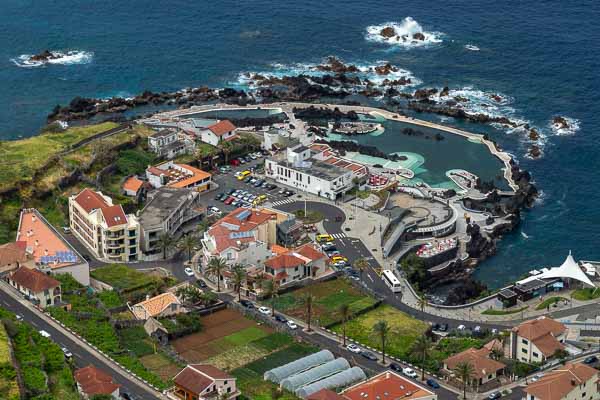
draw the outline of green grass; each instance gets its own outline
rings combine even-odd
[[[387,321],[391,329],[386,346],[386,350],[390,354],[400,358],[406,358],[414,341],[428,330],[429,326],[427,323],[413,318],[406,314],[388,305],[382,305],[377,308],[359,316],[349,321],[346,325],[346,332],[349,337],[363,344],[379,349],[381,349],[381,343],[379,339],[373,332],[373,327],[377,322],[382,320]],[[343,327],[339,324],[332,329],[340,335]]]
[[[142,326],[137,326],[119,330],[118,334],[120,341],[122,347],[133,353],[136,357],[140,357],[154,353],[154,347],[144,329]]]
[[[293,317],[301,319],[305,319],[305,309],[302,299],[307,293],[311,293],[315,298],[313,306],[313,321],[318,321],[321,326],[326,326],[340,321],[339,309],[342,304],[348,304],[352,313],[356,313],[367,308],[372,306],[376,303],[375,299],[363,294],[344,279],[336,279],[328,281],[317,283],[279,296],[275,301],[275,308]]]
[[[5,399],[14,400],[19,399],[19,389],[16,376],[16,371],[12,364],[9,351],[9,339],[3,324],[0,322],[0,398]]]
[[[576,300],[583,301],[587,301],[596,299],[600,297],[600,290],[597,290],[597,288],[586,288],[582,289],[579,289],[572,292],[571,297]]]
[[[303,223],[308,224],[314,224],[319,222],[323,220],[325,216],[320,212],[313,210],[307,210],[306,216],[303,209],[300,209],[293,212],[297,218],[301,220]]]
[[[118,293],[114,291],[107,290],[97,293],[100,300],[106,308],[112,308],[119,307],[125,304],[125,303],[121,297]]]
[[[101,124],[69,128],[64,132],[43,134],[20,140],[0,142],[0,189],[12,186],[16,183],[23,180],[27,181],[31,179],[35,171],[42,166],[53,156],[69,148],[71,145],[100,132],[116,127],[117,123],[107,122]]]
[[[535,310],[544,310],[556,303],[563,300],[567,300],[566,298],[559,296],[554,296],[546,299],[536,306]]]
[[[524,307],[516,309],[503,310],[489,309],[485,310],[480,314],[487,315],[493,315],[498,316],[515,314],[523,311],[529,308],[527,307],[529,306],[524,306]]]
[[[90,275],[94,278],[97,279],[110,285],[117,290],[126,290],[141,287],[152,284],[156,281],[156,278],[147,274],[140,272],[121,264],[113,264],[90,271]]]
[[[268,335],[268,333],[262,329],[258,327],[252,326],[224,337],[223,340],[229,342],[235,346],[241,346],[262,338]]]

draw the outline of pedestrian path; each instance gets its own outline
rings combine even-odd
[[[347,237],[345,233],[341,232],[339,233],[334,233],[330,234],[333,238],[340,239]]]
[[[276,207],[277,206],[285,204],[290,204],[298,201],[291,198],[287,198],[287,199],[280,200],[272,202],[272,206]]]

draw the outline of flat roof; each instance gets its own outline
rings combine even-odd
[[[192,193],[192,189],[170,187],[162,187],[150,193],[152,197],[151,197],[143,209],[141,210],[138,218],[141,225],[147,227],[159,225],[177,209],[188,200],[188,198]]]

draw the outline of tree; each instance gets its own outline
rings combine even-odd
[[[274,310],[275,304],[275,300],[278,294],[279,288],[279,283],[273,278],[274,279],[270,279],[263,282],[263,289],[265,293],[265,296],[270,298],[271,308],[271,313],[273,316],[275,315]]]
[[[303,300],[302,300],[305,307],[306,314],[307,330],[307,331],[311,332],[311,327],[312,309],[315,298],[313,294],[309,292],[304,296]]]
[[[244,267],[240,264],[236,264],[232,269],[233,278],[232,276],[234,288],[238,296],[238,302],[242,301],[241,300],[241,290],[244,283],[246,279],[246,271]]]
[[[569,355],[569,354],[566,350],[562,349],[558,349],[554,352],[553,357],[562,361],[568,357]]]
[[[217,296],[216,294],[212,292],[206,291],[207,292],[203,292],[200,296],[200,302],[205,306],[211,305],[213,303],[217,300]]]
[[[259,273],[253,277],[253,288],[255,292],[257,288],[263,288],[263,284],[266,278],[264,273],[261,272]]]
[[[412,348],[412,352],[420,358],[421,364],[421,371],[422,375],[421,378],[424,382],[425,378],[425,363],[429,355],[430,346],[432,341],[425,335],[420,335],[413,344]]]
[[[206,273],[209,275],[215,276],[217,280],[217,292],[220,292],[220,285],[222,273],[227,267],[227,264],[225,260],[219,257],[211,258],[207,266]]]
[[[192,256],[192,254],[198,244],[198,241],[196,237],[190,234],[188,234],[181,239],[178,244],[179,248],[187,252],[188,256],[188,262],[191,262]]]
[[[382,361],[385,365],[385,349],[386,341],[391,329],[387,321],[385,320],[379,320],[373,327],[373,333],[380,339],[382,352]]]
[[[224,156],[225,165],[226,164],[227,164],[229,160],[228,159],[233,147],[231,142],[227,141],[222,141],[220,144],[221,149]]]
[[[175,294],[179,298],[180,298],[183,303],[188,305],[192,305],[196,304],[201,301],[202,292],[195,288],[191,286],[185,286],[178,289]]]
[[[363,272],[367,270],[369,266],[368,262],[365,258],[361,257],[362,258],[358,258],[353,264],[353,266],[356,270],[360,271],[359,272],[362,279]]]
[[[344,303],[339,306],[339,311],[342,321],[343,346],[345,347],[346,345],[346,324],[350,315],[350,307],[348,303]]]
[[[496,347],[494,347],[491,351],[491,353],[490,354],[492,359],[498,360],[504,357],[504,352],[503,350]]]
[[[418,303],[418,305],[422,313],[423,312],[424,312],[425,307],[428,305],[428,301],[424,293],[419,296]]]
[[[466,389],[469,382],[473,377],[474,373],[474,369],[473,365],[469,362],[462,362],[457,364],[454,370],[458,378],[462,381],[463,385],[463,398],[466,399]]]
[[[174,238],[170,235],[166,233],[161,233],[158,239],[158,245],[161,250],[163,253],[163,259],[166,259],[167,255],[168,252],[173,249],[176,244]]]

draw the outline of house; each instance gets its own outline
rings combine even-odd
[[[61,286],[60,282],[46,274],[35,269],[31,269],[23,266],[8,275],[7,280],[9,284],[34,301],[42,308],[61,303]]]
[[[165,345],[168,343],[169,333],[167,329],[159,321],[154,318],[150,317],[146,321],[143,326],[145,331],[147,335],[159,342],[160,344]]]
[[[443,361],[445,372],[452,374],[459,364],[466,363],[470,364],[473,368],[473,374],[470,380],[469,384],[479,386],[496,379],[503,371],[506,365],[490,358],[491,350],[489,347],[494,347],[493,346],[484,347],[480,349],[470,348],[464,351],[454,355],[448,358]]]
[[[119,388],[120,390],[121,385],[114,383],[111,376],[99,369],[91,365],[75,370],[73,375],[76,382],[78,390],[85,399],[91,399],[95,396],[105,395],[112,396],[115,400],[120,399]]]
[[[178,188],[188,188],[200,192],[210,189],[211,183],[212,175],[209,173],[186,164],[174,163],[173,160],[146,168],[146,176],[150,184],[155,188],[159,188],[163,186]]]
[[[147,182],[141,180],[135,176],[129,176],[124,182],[122,188],[123,193],[127,196],[134,197],[137,199],[139,199],[143,196],[149,185]]]
[[[276,243],[277,220],[277,214],[266,209],[254,208],[255,209],[238,208],[212,225],[205,233],[202,240],[203,261],[206,265],[213,258],[222,258],[230,265],[238,264],[249,265],[256,265],[263,262],[271,257],[270,246]]]
[[[228,141],[234,139],[236,136],[236,126],[228,120],[222,120],[199,130],[199,134],[202,142],[210,144],[214,146],[219,145],[223,141]]]
[[[148,149],[161,157],[169,159],[175,158],[176,156],[189,153],[193,151],[195,147],[195,142],[186,134],[173,129],[166,128],[168,129],[163,129],[155,133],[148,137]]]
[[[368,399],[373,400],[381,399],[398,400],[437,400],[437,395],[428,389],[391,371],[385,371],[362,382],[349,387],[341,392],[342,398],[348,400],[364,400]],[[326,399],[336,399],[332,397],[326,397]]]
[[[598,370],[584,364],[578,363],[568,363],[562,367],[546,373],[538,380],[527,385],[524,390],[525,394],[524,400],[596,400],[600,399],[600,393],[598,389]]]
[[[307,400],[347,400],[347,398],[341,395],[330,389],[322,389],[310,395],[305,399]]]
[[[27,242],[23,241],[16,241],[0,245],[0,273],[10,272],[15,270],[21,266],[26,266],[30,268],[35,268],[35,262],[31,256],[27,252]]]
[[[145,300],[132,306],[131,310],[137,319],[142,320],[146,320],[150,318],[161,318],[177,314],[182,312],[185,310],[177,297],[173,293],[167,292]]]
[[[26,252],[33,260],[37,268],[44,272],[55,274],[67,273],[84,286],[88,286],[90,282],[89,271],[89,264],[77,250],[35,209],[25,209],[21,211],[17,233],[16,242],[26,242]]]
[[[218,398],[221,399],[234,400],[238,398],[241,394],[236,385],[236,379],[227,373],[211,365],[203,364],[192,364],[187,366],[173,378],[174,387],[168,391],[167,395],[170,399],[177,400],[205,400]]]
[[[144,260],[156,260],[162,258],[162,250],[159,245],[159,239],[164,233],[178,240],[185,232],[186,225],[189,230],[194,230],[195,226],[189,225],[201,219],[204,214],[205,209],[200,203],[200,197],[198,192],[189,189],[164,186],[150,193],[145,206],[138,214],[138,218],[140,226],[140,245]]]
[[[510,349],[509,353],[511,358],[524,362],[537,362],[542,363],[553,356],[557,350],[565,350],[564,344],[567,334],[567,329],[563,324],[552,319],[543,316],[536,319],[524,322],[512,329],[510,336]]]
[[[300,190],[333,200],[337,199],[344,193],[352,188],[353,184],[353,172],[334,163],[312,158],[312,153],[311,149],[303,145],[299,144],[291,148],[287,148],[286,152],[279,153],[265,161],[265,175],[268,177],[288,186],[294,187]]]
[[[264,262],[264,272],[270,277],[278,281],[281,286],[293,284],[305,279],[318,279],[334,272],[327,264],[327,256],[312,243],[307,243],[297,248],[283,252],[279,251],[279,245],[276,249],[277,254],[270,258]]]
[[[93,190],[86,188],[76,195],[69,196],[69,206],[70,228],[77,239],[82,243],[98,258],[110,262],[134,262],[139,259],[140,249],[140,231],[138,219],[132,214],[126,215],[121,205],[114,205],[111,198]]]

